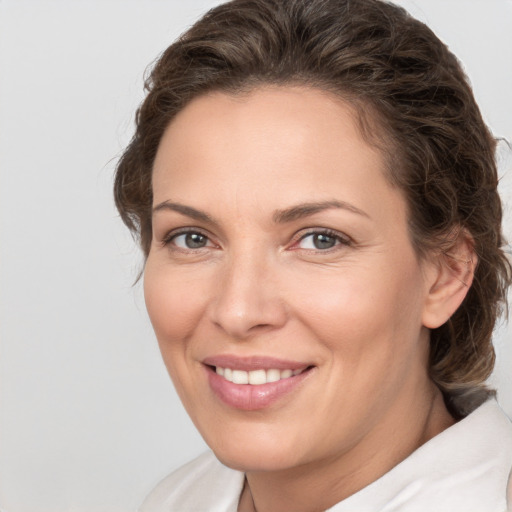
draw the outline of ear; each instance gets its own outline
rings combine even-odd
[[[422,319],[424,326],[433,329],[441,326],[452,316],[461,304],[466,296],[473,281],[475,271],[478,260],[474,248],[472,236],[466,230],[461,230],[456,234],[456,239],[449,249],[432,256],[429,263],[428,278],[428,294],[425,302]]]

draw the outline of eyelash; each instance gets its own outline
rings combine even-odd
[[[352,241],[349,237],[331,229],[323,228],[308,229],[307,232],[299,233],[293,237],[291,249],[294,250],[301,250],[311,252],[328,253],[335,250],[341,246],[348,246],[352,245]],[[336,242],[334,246],[326,249],[302,249],[296,246],[308,237],[315,235],[323,235],[327,237],[335,239]],[[162,240],[162,246],[166,247],[170,246],[175,239],[184,234],[196,234],[204,237],[212,244],[210,237],[204,232],[197,228],[190,228],[183,228],[176,231],[172,231],[166,234]],[[172,250],[183,251],[197,252],[208,247],[192,248],[185,249],[180,247],[174,246]]]
[[[209,236],[198,228],[194,228],[183,228],[178,230],[174,230],[168,233],[163,237],[162,242],[162,246],[166,247],[170,246],[175,239],[182,235],[191,234],[196,234],[204,237],[211,242],[211,240]],[[196,252],[202,248],[194,249],[189,247],[188,251],[195,252]],[[184,251],[188,250],[186,249],[175,246],[175,250]]]
[[[314,252],[327,253],[336,250],[341,246],[349,246],[352,244],[352,240],[349,237],[331,229],[323,228],[316,228],[314,229],[310,229],[306,232],[298,235],[295,242],[292,247],[295,246],[308,237],[316,235],[323,235],[335,239],[335,244],[333,247],[325,249],[302,249],[302,250],[310,252]],[[296,250],[300,250],[302,248],[297,248]]]

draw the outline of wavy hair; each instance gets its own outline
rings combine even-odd
[[[263,85],[302,85],[328,91],[351,103],[358,113],[362,134],[380,149],[385,158],[389,181],[403,191],[408,204],[411,241],[420,256],[433,249],[448,252],[461,230],[471,235],[478,261],[473,282],[462,305],[444,325],[431,331],[430,376],[443,393],[451,414],[462,417],[492,393],[484,385],[494,366],[495,356],[491,338],[496,320],[506,303],[506,293],[512,279],[511,265],[502,248],[504,244],[501,232],[502,209],[497,190],[498,180],[495,159],[496,142],[484,122],[467,79],[458,60],[426,25],[411,17],[403,8],[380,0],[234,0],[212,9],[188,30],[159,57],[145,83],[147,95],[137,112],[135,135],[119,161],[115,178],[115,201],[122,219],[137,238],[146,257],[151,244],[152,166],[161,138],[169,123],[193,98],[211,91],[239,94]]]

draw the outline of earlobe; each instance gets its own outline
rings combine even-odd
[[[478,259],[474,250],[473,240],[467,232],[461,232],[456,241],[450,249],[432,257],[429,287],[422,318],[424,326],[432,329],[440,327],[454,314],[465,298],[472,284]]]

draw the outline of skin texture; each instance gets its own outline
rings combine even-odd
[[[324,510],[379,478],[423,443],[453,423],[440,393],[430,380],[427,372],[429,329],[444,323],[462,301],[472,278],[471,246],[465,238],[455,246],[448,265],[440,254],[420,261],[410,241],[407,225],[407,209],[403,194],[386,181],[382,156],[362,139],[351,106],[321,91],[296,87],[265,87],[239,97],[216,92],[193,100],[170,124],[161,141],[154,166],[153,185],[154,197],[153,240],[146,266],[144,283],[147,307],[167,369],[192,420],[219,459],[227,465],[246,472],[247,479],[238,510],[267,512]],[[267,356],[300,362],[313,367],[299,385],[268,407],[248,411],[229,406],[212,391],[203,359],[226,354],[239,357]],[[342,204],[304,215],[277,219],[277,212],[306,203],[335,202]],[[312,233],[331,229],[329,249],[316,248]],[[203,247],[190,248],[182,227],[203,235]],[[161,206],[164,202],[183,205],[204,213],[203,217]]]

